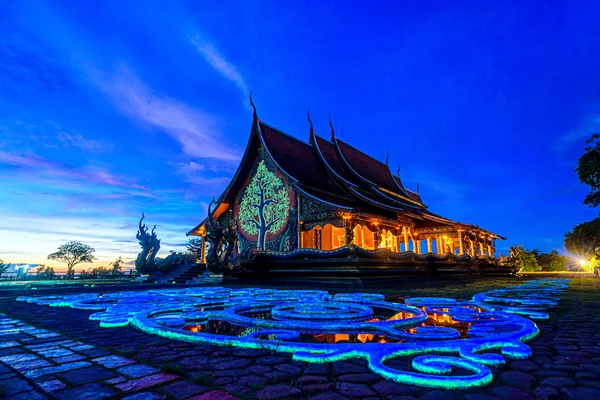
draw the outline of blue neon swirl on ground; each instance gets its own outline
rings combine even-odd
[[[475,295],[471,301],[458,301],[448,298],[419,297],[406,299],[405,304],[385,301],[383,295],[362,293],[332,295],[324,291],[258,289],[232,289],[217,287],[203,287],[110,293],[105,295],[83,294],[56,296],[21,297],[16,300],[37,304],[97,311],[89,319],[100,321],[101,327],[133,326],[147,333],[188,342],[269,350],[292,354],[295,360],[317,363],[331,362],[352,358],[364,358],[372,371],[392,381],[431,388],[462,389],[489,384],[493,377],[488,366],[501,367],[507,359],[523,359],[531,356],[531,350],[525,343],[539,335],[539,329],[530,319],[548,319],[547,309],[556,305],[560,295],[568,286],[569,279],[536,279],[517,286],[493,290]],[[335,333],[381,335],[398,342],[384,343],[308,343],[299,341],[301,334],[320,334]],[[210,321],[224,321],[237,326],[247,327],[247,334],[238,336],[183,330],[184,325],[205,324]],[[430,313],[469,326],[466,336],[450,326],[422,326]],[[386,365],[386,361],[400,357],[412,357],[412,371],[399,370]],[[384,320],[376,317],[375,310],[404,317]],[[270,315],[269,319],[254,318],[252,314],[261,314]]]

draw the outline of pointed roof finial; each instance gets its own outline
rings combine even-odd
[[[417,182],[417,188],[416,190],[419,195],[420,193],[420,184],[421,183]]]
[[[385,161],[386,165],[390,166],[389,165],[389,150],[386,150],[386,157]]]
[[[329,115],[329,124],[331,128],[331,141],[333,142],[335,138],[335,133],[333,125],[331,119],[331,115]]]
[[[310,109],[308,109],[307,113],[308,121],[310,124],[310,132],[312,133],[314,132],[313,127],[312,121],[310,117]]]
[[[252,95],[253,95],[253,91],[251,91],[250,94],[250,105],[252,106],[253,110],[253,116],[256,120],[257,118],[257,111],[255,105],[254,106]]]
[[[400,177],[400,165],[398,162],[397,169],[397,175],[399,179]]]

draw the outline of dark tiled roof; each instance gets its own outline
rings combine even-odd
[[[334,144],[322,138],[315,136],[316,143],[324,158],[327,163],[335,173],[345,180],[354,184],[357,184],[356,179],[353,175],[349,174],[346,167],[343,165],[343,161],[340,159],[337,151]]]
[[[308,186],[322,191],[331,193],[332,195],[344,197],[344,195],[329,178],[329,176],[323,168],[313,148],[310,144],[303,142],[261,122],[260,127],[262,135],[269,152],[276,162],[285,172],[298,181],[303,186]]]
[[[338,139],[337,142],[340,149],[344,157],[352,169],[360,175],[371,182],[392,191],[396,192],[400,191],[394,181],[387,165],[377,160],[353,147]]]

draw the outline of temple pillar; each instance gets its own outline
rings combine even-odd
[[[475,255],[475,250],[474,241],[472,240],[470,244],[470,256],[474,257]]]
[[[403,226],[403,234],[404,238],[405,250],[407,253],[409,250],[409,244],[407,231],[407,227]]]
[[[443,246],[441,236],[437,236],[436,239],[436,246],[437,254],[441,255],[442,253],[443,255]]]
[[[464,253],[464,249],[462,237],[462,231],[459,230],[458,232],[459,250],[459,255],[463,255]]]
[[[492,250],[491,251],[491,246],[489,243],[487,246],[488,251],[488,255],[489,257],[493,257]]]
[[[428,253],[432,253],[432,246],[431,237],[427,237],[427,245]]]
[[[206,261],[206,236],[201,236],[202,245],[201,248],[201,254],[200,261],[201,263],[205,263]]]
[[[364,226],[361,226],[361,247],[364,248],[365,248],[365,244],[363,243],[365,243],[364,234]]]
[[[479,245],[479,251],[480,255],[484,255],[484,249],[483,244],[480,240]]]

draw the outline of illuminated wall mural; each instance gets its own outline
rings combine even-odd
[[[568,285],[569,279],[540,279],[527,282],[520,286],[494,290],[476,295],[471,301],[459,301],[449,298],[407,298],[404,303],[388,300],[381,294],[352,293],[332,295],[325,291],[262,289],[258,288],[238,289],[202,287],[99,294],[77,294],[61,296],[21,297],[16,300],[45,305],[98,311],[90,316],[90,320],[99,320],[101,327],[133,326],[150,334],[191,342],[292,353],[295,360],[317,363],[324,363],[353,358],[364,358],[373,372],[393,381],[432,388],[461,389],[489,384],[493,377],[489,367],[502,367],[508,359],[523,359],[532,356],[532,350],[524,344],[539,335],[539,328],[529,318],[548,318],[545,310],[556,305],[560,295]],[[411,357],[413,371],[394,369],[388,362],[399,357]]]
[[[270,171],[267,167],[264,160],[261,160],[254,174],[249,183],[243,192],[239,207],[238,216],[240,227],[244,231],[250,235],[257,235],[257,248],[264,251],[268,233],[276,233],[287,223],[290,213],[290,200],[287,187],[282,179],[277,177],[274,172]]]

